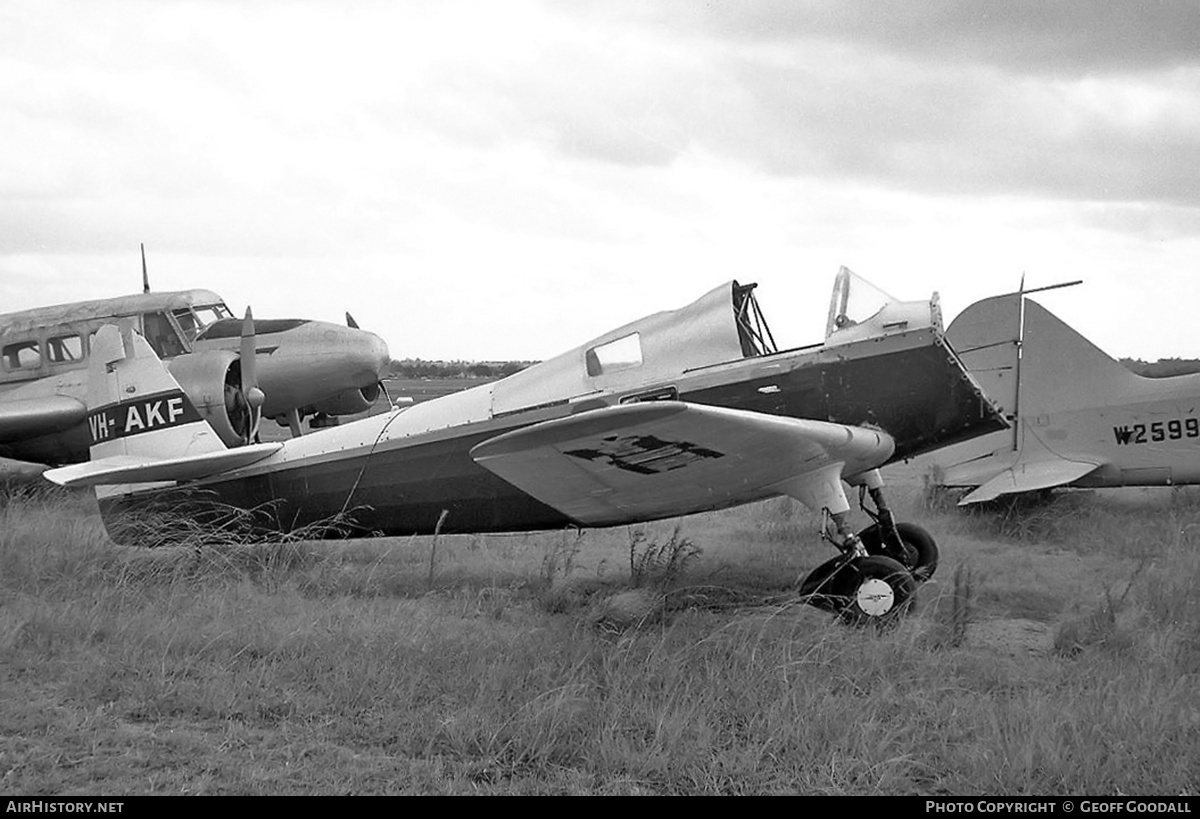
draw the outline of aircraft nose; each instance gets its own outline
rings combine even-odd
[[[353,372],[359,376],[372,374],[376,380],[381,379],[390,364],[391,358],[387,344],[376,334],[360,329],[336,325],[325,325],[324,338],[329,350],[335,350],[339,368],[348,374]]]
[[[271,407],[263,411],[269,415],[283,411],[290,407],[307,407],[345,391],[372,388],[386,373],[391,361],[387,344],[377,335],[363,330],[325,322],[307,321],[277,336],[264,338],[260,332],[260,347],[278,345],[271,353],[260,357],[258,372],[259,382]]]
[[[383,339],[373,333],[358,331],[367,337],[362,341],[362,355],[364,365],[370,366],[372,370],[381,379],[390,365],[391,357],[387,344]]]

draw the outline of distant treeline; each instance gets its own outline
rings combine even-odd
[[[391,361],[391,375],[400,378],[497,378],[513,374],[537,362],[533,361],[493,361],[481,362],[406,359]]]
[[[539,362],[533,361],[488,361],[482,362],[427,360],[419,359],[392,360],[391,365],[391,376],[399,378],[498,378],[508,376]],[[1200,359],[1166,358],[1151,362],[1128,358],[1123,358],[1119,361],[1130,370],[1139,375],[1152,378],[1161,378],[1200,372]]]
[[[1152,362],[1146,362],[1139,359],[1121,358],[1121,363],[1136,374],[1152,378],[1163,378],[1200,372],[1200,359],[1165,358]]]

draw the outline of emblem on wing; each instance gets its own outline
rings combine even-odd
[[[603,461],[617,468],[641,474],[656,474],[682,468],[698,461],[724,457],[724,453],[686,441],[667,441],[652,435],[606,436],[601,447],[594,449],[576,449],[563,452],[569,456],[590,461]]]

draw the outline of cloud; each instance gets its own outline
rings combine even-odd
[[[1021,0],[999,3],[989,0],[926,0],[920,3],[882,2],[871,0],[764,0],[753,2],[714,0],[703,5],[685,0],[669,0],[665,3],[624,5],[602,4],[618,16],[637,15],[654,25],[698,31],[714,37],[761,42],[790,42],[819,39],[835,42],[855,42],[874,52],[883,51],[946,63],[993,65],[1018,74],[1055,74],[1072,76],[1162,70],[1197,64],[1195,4],[1187,0],[1130,3],[1117,0],[1067,0],[1060,2]]]
[[[1191,4],[1063,4],[782,2],[592,5],[589,12],[618,30],[652,31],[675,48],[659,52],[668,67],[644,72],[637,96],[657,95],[662,130],[686,135],[688,144],[741,159],[776,175],[853,179],[935,194],[1046,195],[1074,200],[1139,201],[1200,205],[1200,170],[1188,158],[1200,150],[1200,53],[1194,48]],[[682,83],[670,76],[680,54],[704,55]]]
[[[904,66],[873,58],[855,71],[822,73],[800,62],[766,71],[755,65],[741,65],[739,75],[753,102],[745,121],[755,125],[721,146],[779,174],[811,174],[876,181],[906,189],[936,193],[1033,194],[1080,200],[1147,201],[1200,206],[1200,168],[1187,159],[1200,151],[1200,71],[1169,83],[1077,81],[1058,83],[1013,82],[984,68],[948,73],[926,66]]]
[[[313,314],[335,300],[394,341],[397,354],[538,357],[655,309],[677,306],[728,277],[782,281],[764,288],[765,304],[815,305],[814,329],[836,265],[848,264],[902,297],[943,289],[947,302],[985,295],[995,281],[1013,285],[1023,268],[1099,270],[1114,278],[1152,256],[1155,271],[1191,268],[1199,220],[1200,70],[1180,48],[1175,4],[1138,6],[1137,20],[1106,5],[1074,19],[1057,5],[883,4],[857,2],[503,3],[23,2],[0,4],[0,297],[28,300],[41,279],[101,296],[137,269],[137,243],[146,242],[157,287],[204,285],[275,313]],[[814,341],[806,315],[791,315],[801,325],[799,343]]]

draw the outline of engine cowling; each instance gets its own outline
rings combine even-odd
[[[226,350],[213,350],[200,353],[187,354],[173,358],[167,364],[169,370],[197,410],[228,447],[242,446],[249,442],[250,420],[248,406],[241,389],[241,369],[238,353]]]
[[[379,397],[382,391],[381,384],[377,382],[366,387],[345,390],[332,397],[316,403],[311,407],[306,409],[306,413],[323,413],[329,415],[352,415],[368,411]]]

